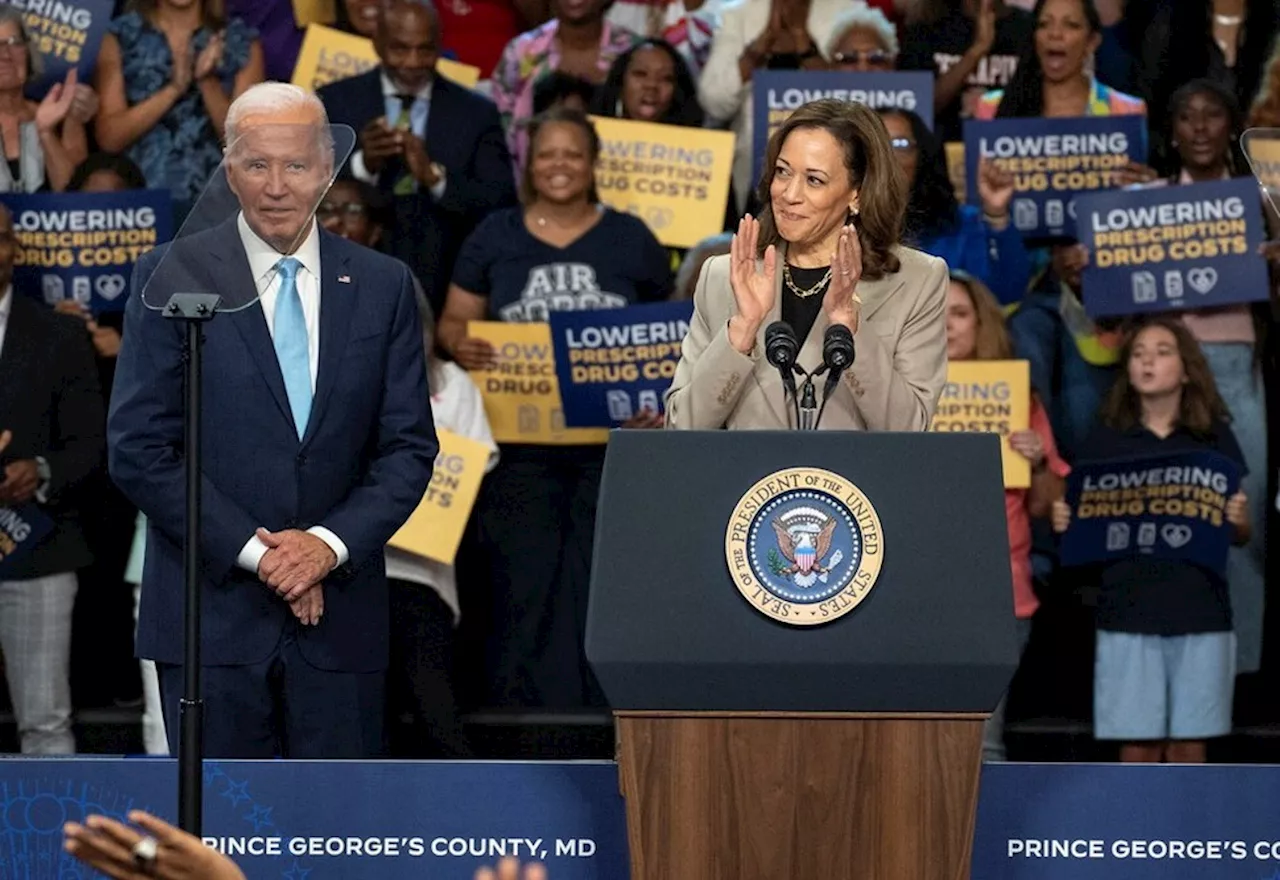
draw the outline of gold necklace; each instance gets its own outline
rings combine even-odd
[[[828,285],[832,276],[831,267],[828,267],[826,273],[816,284],[806,289],[799,288],[792,279],[790,265],[784,262],[784,281],[788,288],[799,298],[807,298],[822,292]]]

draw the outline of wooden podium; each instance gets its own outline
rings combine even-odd
[[[587,654],[615,710],[620,786],[626,805],[633,880],[963,880],[968,879],[980,772],[983,722],[1007,686],[1018,660],[998,440],[979,436],[750,432],[615,432],[610,440],[601,495],[587,632]],[[761,614],[735,587],[725,555],[726,527],[743,494],[761,479],[797,465],[838,473],[856,485],[876,509],[883,530],[883,567],[871,592],[848,614],[822,626],[788,626]]]

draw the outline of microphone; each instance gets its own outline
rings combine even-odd
[[[818,413],[815,428],[819,424],[828,399],[838,383],[840,376],[853,365],[855,358],[855,347],[852,333],[843,324],[833,324],[827,328],[824,335],[823,352],[824,366],[828,373],[824,386],[822,403]]]
[[[785,391],[791,397],[795,409],[797,425],[799,425],[799,407],[794,373],[799,369],[795,362],[799,352],[799,344],[793,329],[789,324],[783,321],[776,321],[767,327],[765,333],[765,354],[767,361],[779,371]]]

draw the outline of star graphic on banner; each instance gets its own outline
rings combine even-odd
[[[295,859],[291,868],[282,874],[283,880],[305,880],[311,872],[311,869],[302,868]]]
[[[272,827],[271,813],[273,808],[255,804],[251,812],[245,816],[245,820],[253,824],[255,832],[260,832],[263,827]]]
[[[230,800],[232,807],[236,807],[241,801],[252,801],[247,792],[248,781],[235,782],[227,778],[227,788],[222,792],[222,796]]]
[[[225,776],[218,763],[206,761],[203,766],[203,775],[205,784],[208,785],[213,783],[217,778]]]

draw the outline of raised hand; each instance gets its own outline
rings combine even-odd
[[[64,82],[54,84],[39,105],[36,111],[35,119],[38,131],[47,134],[57,128],[67,117],[71,110],[76,96],[77,80],[76,68],[70,68]]]
[[[975,33],[972,50],[978,54],[984,56],[989,53],[994,43],[996,32],[996,19],[995,0],[981,0],[980,7],[975,22]]]
[[[2,453],[12,440],[12,435],[11,431],[6,429],[6,430],[0,432],[0,453]]]
[[[831,279],[823,300],[823,309],[831,323],[844,325],[853,333],[857,332],[860,321],[861,300],[856,289],[863,271],[862,251],[857,230],[853,225],[847,225],[841,231],[831,269]]]
[[[477,870],[474,875],[474,880],[549,880],[545,867],[538,863],[529,863],[524,866],[522,872],[519,860],[513,857],[505,857],[499,863],[496,870],[489,867],[483,867]]]
[[[156,858],[148,870],[140,870],[131,851],[144,835],[124,824],[100,815],[90,815],[83,825],[71,821],[64,825],[64,849],[78,861],[112,878],[132,880],[148,876],[169,880],[196,878],[203,880],[245,880],[244,875],[229,858],[203,843],[201,839],[178,829],[142,811],[132,811],[128,817],[157,842]]]
[[[990,219],[1007,217],[1009,207],[1015,191],[1015,176],[988,159],[983,158],[979,163],[977,184],[984,215]]]
[[[759,222],[748,214],[740,221],[738,229],[731,242],[730,261],[730,277],[737,313],[730,321],[730,342],[743,354],[750,353],[759,329],[772,309],[777,297],[777,249],[771,244],[765,251],[761,265],[757,264]]]

